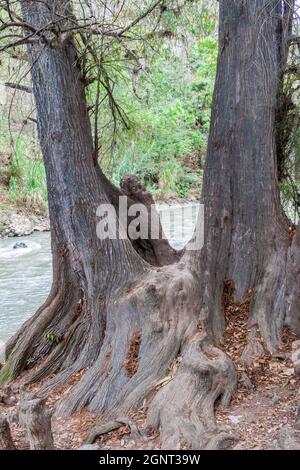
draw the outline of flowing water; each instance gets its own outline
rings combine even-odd
[[[14,334],[24,321],[30,317],[46,298],[51,286],[52,272],[50,242],[50,232],[44,233],[36,233],[28,237],[11,238],[0,240],[0,297],[1,301],[0,308],[0,341],[5,341],[13,334]],[[23,241],[29,248],[13,249],[14,244]]]
[[[9,238],[0,241],[0,347],[10,336],[14,334],[24,321],[31,317],[46,298],[51,287],[52,271],[50,241],[50,232],[44,233],[35,233],[29,237]],[[195,204],[180,206],[160,206],[159,210],[164,231],[171,244],[178,249],[182,248],[192,235],[197,217],[199,205]],[[28,248],[13,249],[14,244],[24,242]]]

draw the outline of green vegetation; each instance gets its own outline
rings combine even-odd
[[[168,197],[173,194],[182,197],[187,197],[191,185],[199,188],[198,182],[202,174],[201,169],[206,146],[210,115],[210,108],[215,72],[217,45],[215,40],[210,38],[196,42],[190,52],[189,60],[185,63],[169,49],[154,59],[151,66],[151,75],[145,74],[140,81],[137,93],[144,96],[140,101],[130,98],[126,104],[124,94],[126,90],[122,86],[116,92],[126,105],[126,113],[130,120],[130,128],[121,130],[111,152],[102,155],[102,167],[117,184],[125,174],[132,173],[137,174],[146,184],[148,188],[160,197]]]
[[[45,210],[47,199],[45,172],[42,158],[38,152],[37,143],[32,141],[28,135],[19,131],[9,132],[6,121],[2,118],[0,140],[0,147],[3,151],[0,155],[0,209],[5,209],[7,204],[18,205],[22,205],[28,208],[32,207],[36,210]]]
[[[116,185],[125,174],[133,173],[139,176],[156,198],[165,199],[172,197],[185,198],[192,194],[200,196],[199,186],[201,182],[210,116],[210,110],[216,66],[217,47],[215,7],[201,11],[192,4],[182,17],[167,11],[161,19],[161,29],[157,37],[151,37],[151,47],[146,47],[143,42],[138,54],[143,65],[141,72],[136,73],[136,61],[124,57],[124,50],[114,50],[104,58],[99,67],[103,76],[103,85],[99,90],[94,82],[86,90],[91,103],[95,101],[95,96],[99,95],[100,109],[97,130],[100,163],[103,169]],[[10,204],[44,205],[47,199],[44,168],[37,145],[28,131],[28,126],[32,128],[34,124],[20,125],[18,130],[11,133],[8,129],[7,116],[3,115],[1,124],[1,149],[6,149],[9,159],[0,158],[0,185],[6,189]],[[112,98],[106,93],[109,79],[114,102],[118,103],[112,114]],[[91,120],[94,134],[94,110],[91,108]],[[178,27],[182,33],[177,34]]]
[[[51,343],[57,344],[61,341],[62,337],[61,336],[56,334],[53,332],[49,331],[45,331],[43,334],[43,337],[48,341]]]
[[[9,382],[11,378],[11,374],[9,369],[5,367],[1,370],[0,375],[0,384],[5,384]]]
[[[11,176],[9,182],[9,189],[12,200],[17,200],[21,197],[22,198],[27,195],[35,202],[42,202],[46,200],[46,195],[45,172],[41,157],[31,158],[28,156],[28,146],[26,149],[26,143],[25,139],[18,139],[15,153],[10,166]]]
[[[134,50],[115,47],[104,54],[98,49],[97,62],[87,66],[89,79],[101,74],[100,87],[95,79],[87,88],[87,95],[90,103],[97,103],[98,114],[94,105],[90,110],[92,128],[98,145],[101,168],[117,186],[125,174],[137,174],[157,199],[188,198],[191,194],[199,198],[201,185],[208,133],[217,57],[217,21],[216,6],[207,1],[200,5],[196,2],[187,5],[181,14],[166,10],[161,16],[159,28],[154,32],[149,33],[147,24],[141,25],[140,34],[143,39],[138,41]],[[11,205],[19,205],[43,210],[46,206],[47,195],[43,163],[33,130],[34,126],[16,106],[13,101],[12,108],[19,117],[19,126],[13,126],[14,130],[9,129],[8,120],[11,116],[4,107],[0,116],[0,209],[5,210]],[[297,63],[299,53],[295,45],[291,54],[289,72],[286,77],[282,92],[283,117],[278,132],[282,141],[280,153],[280,186],[284,207],[296,221],[300,205],[300,193],[299,100],[295,102],[299,87],[299,69],[292,64]],[[0,64],[0,80],[5,83],[9,61],[21,62],[19,50],[13,52],[13,56]]]
[[[298,64],[299,62],[299,52],[298,48],[292,47],[290,51],[289,64],[279,99],[279,105],[278,110],[279,118],[277,133],[277,152],[278,158],[279,180],[280,187],[283,206],[291,218],[293,222],[297,223],[300,213],[300,129],[299,125],[300,121],[300,107],[299,92],[300,86],[299,81],[300,77]]]

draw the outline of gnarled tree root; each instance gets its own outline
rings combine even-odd
[[[214,415],[214,404],[219,398],[224,405],[228,404],[236,386],[236,377],[234,365],[222,351],[208,344],[210,336],[198,331],[198,317],[197,278],[182,262],[175,265],[150,270],[134,288],[107,303],[107,322],[103,344],[99,346],[98,356],[69,394],[59,405],[56,412],[59,415],[69,415],[86,405],[93,411],[101,412],[103,417],[100,429],[94,430],[88,440],[95,439],[95,432],[101,434],[128,422],[127,418],[120,420],[118,416],[128,416],[142,406],[146,399],[149,405],[147,427],[159,429],[163,448],[184,448],[201,449],[226,447],[235,438],[216,426]],[[72,366],[70,359],[63,350],[67,343],[67,337],[55,347],[44,363],[32,377],[37,378],[41,370],[47,371],[47,366],[52,360],[52,368],[62,356],[71,364],[42,387],[39,396],[46,396],[51,387],[62,384],[69,376],[79,359]],[[176,367],[170,372],[176,362]]]
[[[127,414],[131,411],[140,407],[145,399],[155,388],[157,383],[167,375],[169,368],[176,358],[183,345],[188,331],[191,327],[196,329],[195,293],[196,283],[190,271],[178,265],[151,271],[133,290],[120,297],[118,302],[109,303],[107,307],[108,312],[105,339],[98,358],[74,388],[71,395],[59,405],[57,412],[60,415],[68,415],[87,405],[92,411],[99,411],[105,415],[105,419],[110,420]]]
[[[133,421],[127,418],[121,418],[93,427],[89,433],[85,441],[85,444],[93,444],[98,437],[120,428],[120,427],[125,425],[129,427],[131,432],[131,437],[134,439],[142,439],[142,434],[138,428],[133,422]]]
[[[229,358],[220,350],[214,347],[204,345],[204,338],[200,333],[195,335],[184,352],[182,362],[173,377],[168,376],[165,380],[161,381],[162,386],[149,404],[146,426],[146,433],[140,431],[129,418],[120,418],[100,424],[91,430],[86,440],[88,444],[93,443],[98,436],[105,434],[127,424],[131,430],[131,435],[137,442],[141,439],[146,440],[147,431],[155,429],[160,431],[161,445],[163,449],[221,449],[226,448],[238,438],[217,426],[214,415],[215,402],[220,398],[222,405],[227,406],[236,388],[236,378],[235,367]],[[125,398],[124,409],[127,408]]]
[[[185,353],[181,364],[173,380],[159,391],[150,405],[148,413],[147,425],[160,430],[161,445],[163,449],[178,449],[187,447],[193,449],[216,449],[225,448],[237,438],[217,427],[214,415],[214,404],[219,398],[224,406],[228,405],[237,383],[235,369],[231,360],[220,350],[211,346],[202,346],[202,339],[198,333],[189,344]]]
[[[21,394],[18,417],[20,426],[26,429],[27,435],[31,450],[55,450],[51,424],[51,414],[46,409],[45,404],[46,400],[38,398],[29,394],[23,388]]]

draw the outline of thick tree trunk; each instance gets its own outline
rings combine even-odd
[[[117,296],[117,292],[127,290],[135,279],[149,268],[137,251],[149,262],[156,265],[172,263],[179,256],[169,245],[160,228],[160,240],[150,241],[146,240],[134,241],[135,251],[129,240],[98,240],[96,233],[96,210],[102,204],[113,204],[117,210],[120,196],[129,194],[114,187],[103,174],[95,162],[91,130],[84,93],[84,87],[75,47],[71,39],[62,45],[58,36],[52,48],[44,44],[27,46],[32,67],[33,89],[37,107],[39,136],[46,168],[53,257],[53,286],[47,301],[8,344],[7,353],[11,360],[1,375],[5,380],[15,378],[24,368],[35,365],[47,354],[48,358],[35,373],[35,380],[41,379],[44,374],[55,373],[62,369],[68,369],[68,373],[91,365],[98,356],[105,332],[108,299]],[[35,27],[40,28],[53,19],[50,10],[40,2],[22,2],[24,19]],[[128,200],[129,205],[146,199],[148,194],[140,186],[130,193]]]
[[[234,0],[220,2],[220,46],[208,152],[204,182],[205,221],[206,241],[203,253],[204,278],[204,303],[202,307],[203,318],[212,323],[212,335],[218,339],[222,338],[224,323],[222,307],[222,297],[225,278],[234,281],[236,301],[242,300],[249,288],[255,288],[251,309],[252,324],[258,322],[269,348],[273,348],[278,340],[284,317],[284,293],[286,257],[289,244],[288,221],[281,208],[277,183],[277,169],[275,135],[275,113],[280,71],[280,57],[278,53],[278,23],[281,13],[281,2],[258,0],[247,2]]]
[[[9,357],[1,379],[16,378],[30,363],[38,366],[24,380],[36,381],[49,374],[56,374],[39,391],[45,395],[51,387],[65,382],[76,370],[87,369],[68,397],[58,405],[57,413],[68,414],[84,406],[102,412],[103,420],[115,423],[123,422],[120,418],[139,408],[146,401],[148,425],[159,429],[163,448],[220,448],[228,445],[234,437],[219,429],[214,418],[214,403],[219,399],[227,406],[236,386],[236,375],[233,363],[216,345],[223,341],[224,319],[222,302],[225,280],[235,287],[235,300],[242,300],[247,290],[252,289],[253,297],[249,314],[250,325],[257,324],[269,349],[273,349],[280,338],[280,331],[286,317],[287,273],[290,264],[298,275],[297,262],[299,239],[295,236],[291,249],[288,222],[280,207],[277,185],[277,167],[275,145],[275,113],[278,84],[278,59],[277,27],[280,2],[267,0],[222,0],[220,4],[220,47],[204,186],[205,216],[205,244],[202,252],[186,251],[177,263],[161,267],[150,266],[141,255],[143,251],[128,240],[99,240],[96,235],[96,210],[99,204],[112,202],[116,206],[119,193],[103,175],[94,161],[91,133],[75,46],[72,41],[49,46],[30,46],[34,95],[36,99],[40,138],[46,167],[55,274],[52,291],[47,302],[11,341],[8,349]],[[24,18],[39,27],[45,23],[49,11],[39,2],[22,2]],[[152,254],[168,265],[177,258],[166,246],[152,244]],[[288,290],[289,314],[293,317],[298,305],[298,291],[293,281]],[[125,180],[123,189],[134,201],[145,200],[142,187],[133,191]]]

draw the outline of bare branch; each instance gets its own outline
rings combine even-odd
[[[28,93],[32,93],[32,89],[31,87],[18,84],[14,83],[5,82],[3,85],[10,88],[22,91]]]
[[[288,36],[287,40],[289,44],[300,44],[300,36],[296,36],[294,35],[289,37]]]

